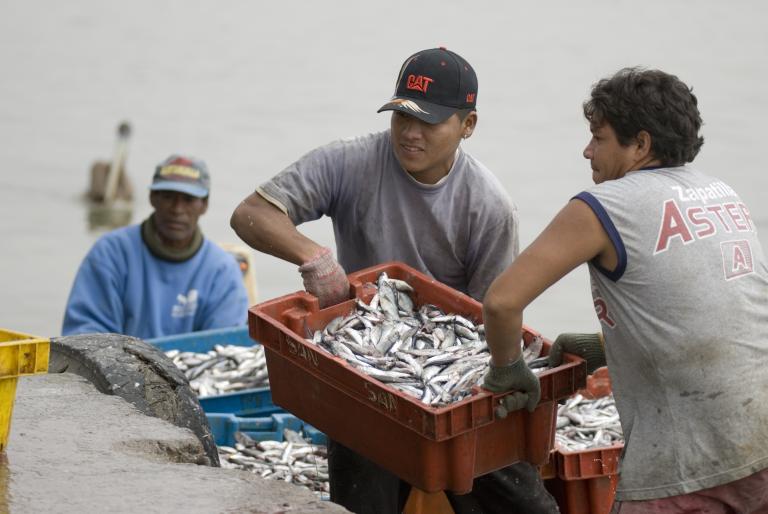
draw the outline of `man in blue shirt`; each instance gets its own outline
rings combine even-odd
[[[147,339],[189,332],[244,324],[247,317],[248,300],[238,264],[232,256],[204,237],[198,225],[198,219],[207,211],[210,183],[209,173],[203,161],[188,157],[172,155],[157,166],[150,190],[150,202],[155,211],[143,223],[115,230],[101,237],[94,245],[80,266],[67,303],[62,330],[63,335],[112,332]]]

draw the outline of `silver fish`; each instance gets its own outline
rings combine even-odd
[[[581,394],[576,394],[559,407],[556,422],[555,442],[557,446],[569,451],[578,451],[607,446],[623,443],[623,437],[617,409],[612,395],[592,400],[584,398]]]
[[[322,330],[314,333],[311,340],[320,347],[339,357],[360,371],[403,392],[419,399],[426,404],[439,407],[461,400],[471,394],[472,387],[480,383],[487,370],[490,355],[484,337],[484,327],[458,314],[445,313],[435,305],[427,304],[417,307],[410,296],[414,289],[405,282],[393,280],[382,272],[374,286],[376,291],[370,303],[357,299],[354,310],[333,320]],[[532,344],[533,348],[526,348],[526,361],[540,357],[541,344]],[[323,338],[318,338],[317,332],[322,332]]]
[[[217,395],[240,390],[267,386],[269,383],[264,348],[260,345],[248,347],[229,345],[215,345],[214,349],[205,353],[185,352],[174,350],[165,353],[180,370],[184,372],[190,383],[191,388],[201,397]]]
[[[284,441],[256,441],[241,432],[235,433],[236,447],[218,446],[222,468],[245,469],[268,480],[283,480],[311,490],[321,499],[328,500],[330,491],[327,455],[327,448],[323,445],[314,445],[303,439],[299,433],[285,429],[284,434]]]

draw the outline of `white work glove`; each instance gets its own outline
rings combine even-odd
[[[302,264],[299,268],[306,291],[318,298],[322,309],[349,299],[350,285],[345,271],[334,258],[330,249],[325,247],[319,251],[308,261]]]

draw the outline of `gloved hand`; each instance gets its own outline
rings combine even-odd
[[[561,365],[563,358],[563,353],[568,353],[576,355],[583,358],[586,362],[587,368],[587,373],[590,374],[596,369],[606,365],[606,360],[603,341],[601,333],[565,333],[558,336],[549,351],[549,361],[550,367],[555,367]]]
[[[483,387],[495,393],[500,393],[515,390],[514,393],[501,399],[500,404],[496,409],[496,415],[501,418],[505,418],[508,413],[525,407],[529,412],[533,412],[540,399],[541,394],[539,378],[530,370],[521,355],[515,362],[509,365],[499,367],[489,364],[489,370],[484,379]]]
[[[299,268],[306,291],[318,298],[322,308],[339,303],[349,298],[350,285],[344,270],[334,258],[329,248],[323,248],[308,261],[302,264]]]

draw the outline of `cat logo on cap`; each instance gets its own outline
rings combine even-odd
[[[426,94],[428,88],[431,83],[434,82],[434,79],[421,75],[408,75],[407,81],[406,88],[412,90],[416,90]]]

